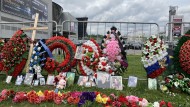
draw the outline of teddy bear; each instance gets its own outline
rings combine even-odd
[[[65,88],[63,89],[65,89],[66,85],[66,77],[61,74],[63,73],[58,73],[60,74],[56,76],[54,80],[55,85],[56,83],[56,88],[61,89]]]
[[[61,78],[58,83],[56,87],[56,88],[61,89],[65,89],[66,85],[66,80],[63,78]]]

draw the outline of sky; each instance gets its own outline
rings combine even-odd
[[[162,31],[163,29],[164,31],[164,27],[167,22],[168,22],[169,12],[169,6],[177,6],[177,14],[182,15],[184,15],[184,21],[189,22],[190,22],[190,0],[52,0],[63,7],[64,12],[69,12],[75,17],[83,17],[85,16],[89,18],[88,20],[93,21],[115,21],[136,22],[154,22],[159,24]]]

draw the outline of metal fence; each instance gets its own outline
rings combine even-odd
[[[75,43],[77,44],[90,39],[93,38],[100,44],[103,37],[110,29],[113,25],[114,26],[117,28],[117,31],[120,31],[128,46],[129,47],[128,54],[133,54],[137,55],[141,54],[141,52],[142,46],[145,40],[152,35],[156,35],[159,36],[159,32],[160,32],[159,26],[157,23],[141,22],[115,22],[97,21],[73,21],[67,20],[62,22],[61,31],[63,34],[64,35],[63,31],[64,32],[67,32],[67,36]],[[75,28],[80,27],[77,29]],[[81,33],[82,31],[82,35]]]

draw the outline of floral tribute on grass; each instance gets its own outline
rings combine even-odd
[[[92,40],[89,40],[82,44],[82,46],[84,50],[82,56],[82,60],[79,61],[78,66],[81,74],[86,76],[87,75],[93,75],[95,74],[97,69],[96,65],[97,65],[99,61],[99,57],[101,56],[101,51],[99,46],[95,40],[91,39]]]
[[[114,27],[111,28],[111,33],[108,31],[107,35],[105,35],[103,41],[102,39],[101,49],[104,51],[102,51],[104,59],[107,59],[107,61],[103,61],[107,63],[106,64],[106,68],[112,69],[110,70],[106,69],[100,70],[105,67],[99,66],[99,70],[104,71],[111,73],[118,75],[122,75],[123,72],[127,70],[128,64],[126,54],[126,46],[125,42],[122,37],[119,31],[116,34],[116,30],[118,30]],[[105,64],[103,65],[101,66],[105,66]],[[112,68],[109,68],[110,67]]]
[[[64,52],[65,59],[60,63],[55,60],[55,59],[48,57],[45,64],[45,67],[44,67],[48,73],[52,73],[56,70],[58,72],[68,72],[71,68],[75,66],[76,62],[76,60],[74,58],[76,50],[76,45],[70,40],[66,38],[58,36],[54,37],[52,37],[46,41],[46,44],[51,52],[55,49],[57,48],[61,48]]]
[[[14,92],[16,91],[10,90],[5,89],[1,91],[0,96],[0,102],[2,102],[10,99],[15,103],[20,103],[26,101],[27,101],[32,104],[40,104],[44,102],[52,102],[59,105],[61,104],[78,105],[78,107],[82,107],[85,103],[86,101],[95,102],[100,104],[104,107],[121,107],[125,106],[130,107],[173,107],[171,103],[170,102],[166,102],[162,100],[154,103],[148,102],[148,100],[144,98],[140,98],[136,96],[131,95],[129,96],[119,95],[121,96],[115,96],[114,94],[108,95],[104,94],[100,92],[80,92],[76,91],[72,92],[57,92],[57,93],[51,90],[39,91],[37,92],[33,90],[28,92],[22,92],[24,91],[18,92]]]
[[[45,66],[46,58],[48,57],[52,58],[53,56],[49,49],[45,44],[45,40],[43,39],[41,40],[39,40],[35,45],[33,49],[33,52],[31,57],[29,67],[30,65],[29,70],[29,72],[32,73],[37,74],[37,78],[38,78],[42,77],[41,72],[44,66]]]
[[[182,73],[176,73],[178,74],[167,75],[169,76],[165,77],[165,80],[161,82],[161,86],[160,87],[161,91],[169,93],[167,92],[171,91],[169,92],[179,93],[184,92],[190,94],[190,79],[185,77]]]
[[[164,41],[154,35],[152,36],[148,39],[144,45],[144,48],[142,54],[143,52],[143,57],[142,55],[141,60],[147,73],[147,77],[150,78],[155,78],[163,73],[166,69],[166,67],[169,63],[169,57],[166,49],[167,49],[168,46],[164,44]]]
[[[17,77],[17,75],[19,75],[22,71],[26,63],[29,51],[29,43],[31,42],[30,40],[25,33],[21,30],[20,30],[16,32],[10,40],[6,43],[5,44],[3,48],[2,49],[2,58],[0,66],[1,70],[6,72],[8,75],[12,75],[13,77]]]

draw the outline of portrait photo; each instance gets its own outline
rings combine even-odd
[[[24,79],[22,75],[18,76],[17,77],[17,78],[15,82],[15,85],[21,85]]]
[[[31,85],[33,81],[34,75],[35,74],[30,73],[26,73],[25,79],[24,82],[25,85]]]
[[[53,75],[48,75],[46,83],[48,85],[55,85],[54,80],[55,76]]]
[[[153,90],[157,90],[157,80],[156,79],[148,78],[148,89]]]
[[[85,86],[86,82],[88,82],[88,76],[79,76],[78,83],[76,83],[80,86]]]
[[[39,84],[39,80],[33,80],[33,86],[38,86]]]
[[[99,72],[101,71],[97,72],[97,86],[100,88],[111,88],[110,83],[110,74],[109,74],[105,72]]]
[[[66,77],[67,79],[67,86],[70,86],[74,84],[75,75],[76,74],[72,72],[68,72]]]
[[[128,83],[128,87],[136,87],[137,85],[137,77],[133,76],[129,76]]]
[[[84,48],[81,46],[77,46],[76,53],[75,52],[75,57],[73,58],[78,59],[82,59],[83,52]]]
[[[40,85],[45,85],[45,78],[39,78],[40,82]]]
[[[123,76],[111,76],[111,88],[117,90],[123,90],[122,77]]]
[[[11,82],[12,76],[7,76],[6,81],[6,83],[10,84],[9,83]]]

